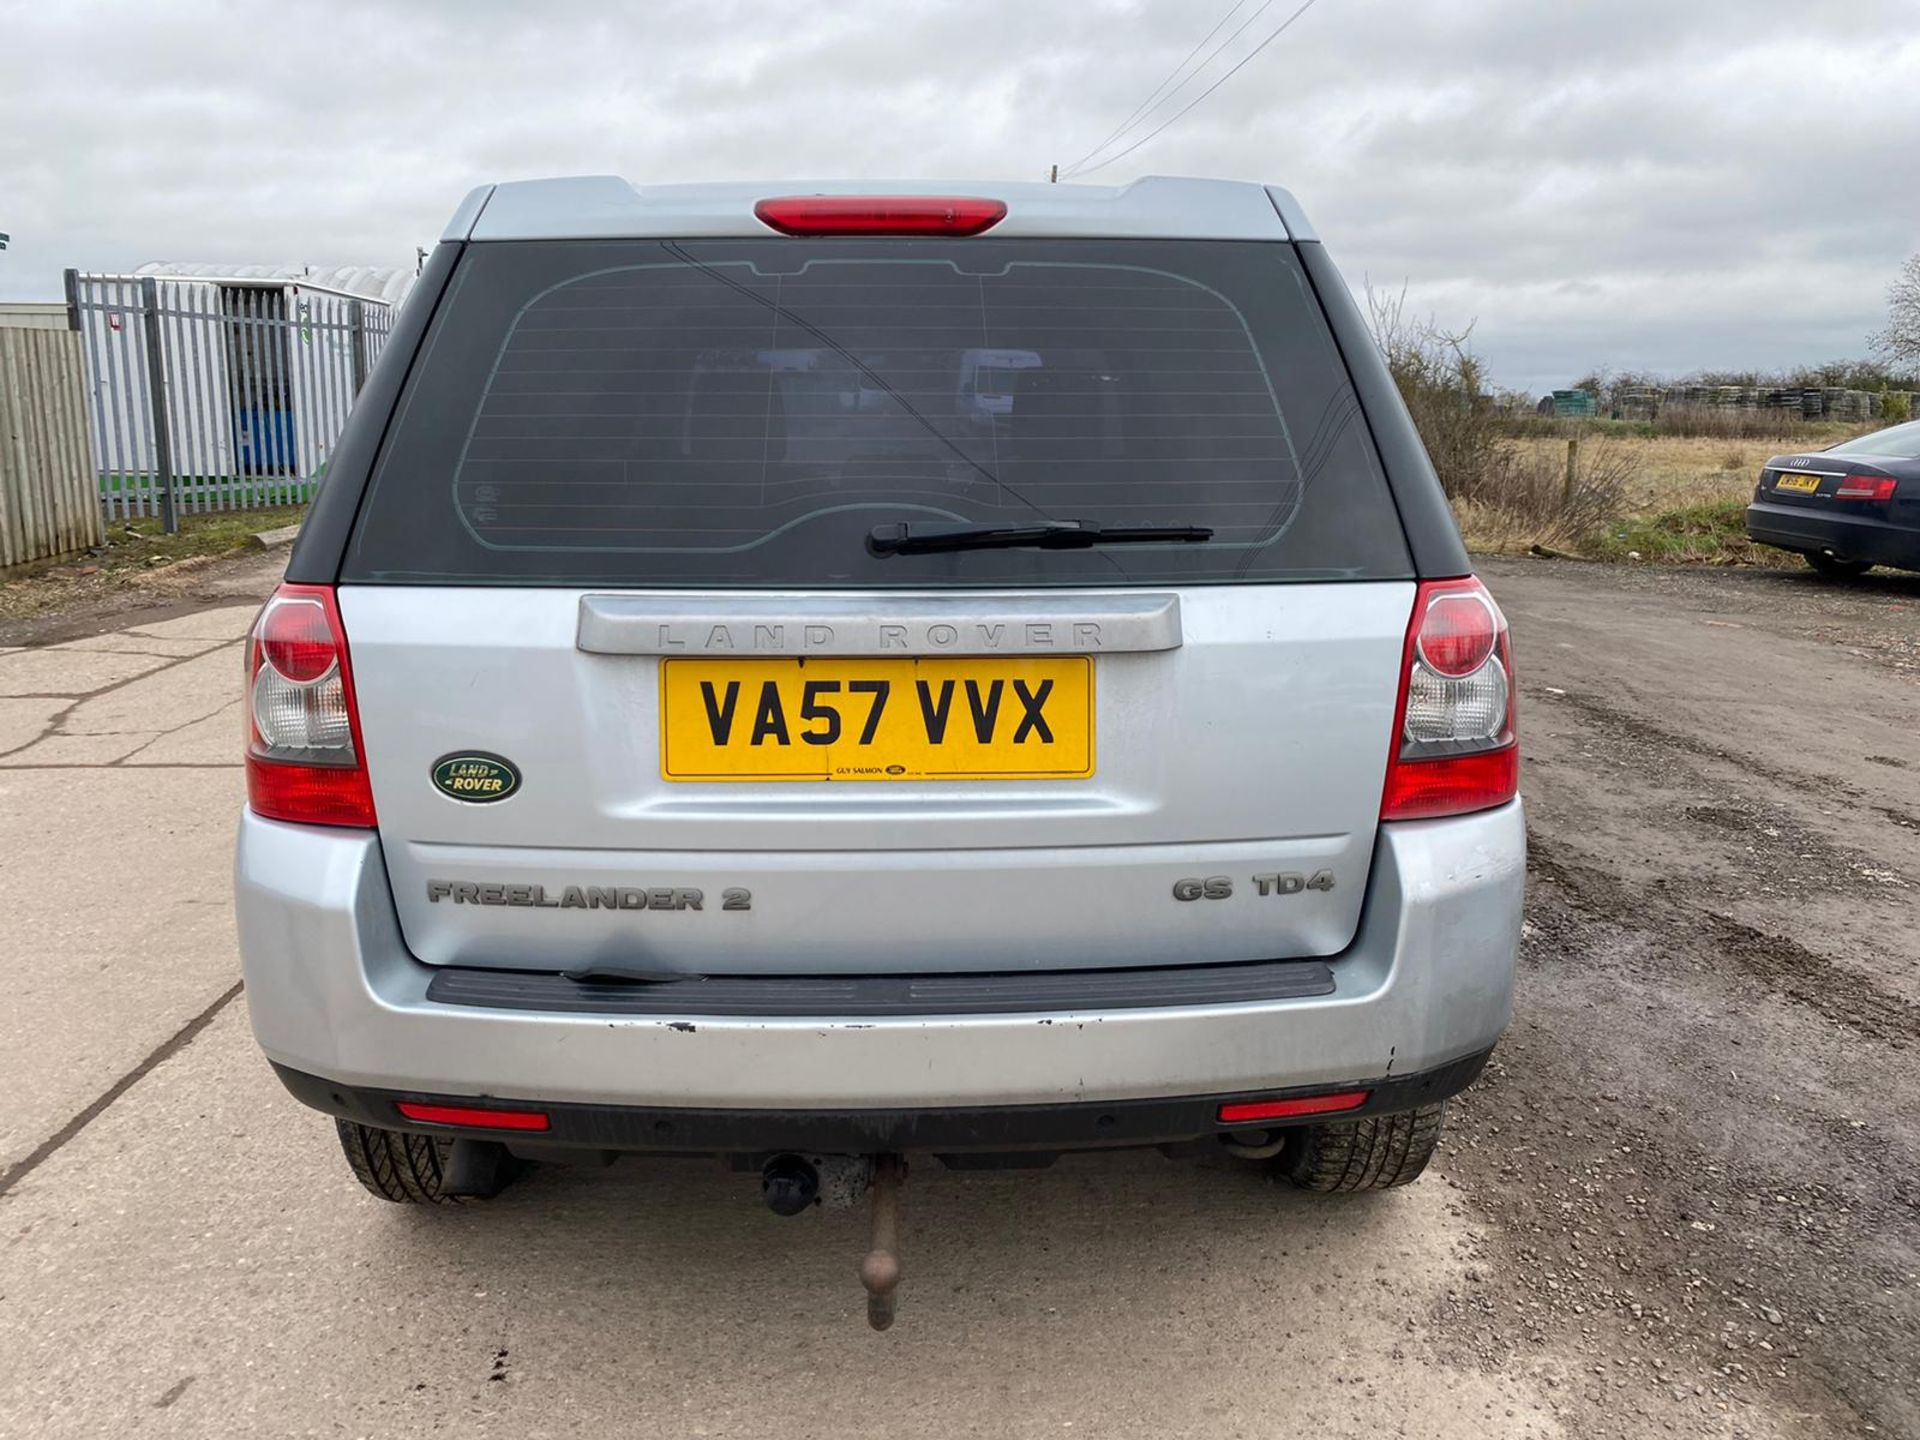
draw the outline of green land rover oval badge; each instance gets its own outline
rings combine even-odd
[[[431,773],[432,782],[436,789],[453,799],[469,803],[489,803],[507,798],[518,791],[521,780],[519,769],[503,757],[483,752],[456,752],[436,761]]]

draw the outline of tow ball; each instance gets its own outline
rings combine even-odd
[[[901,1155],[803,1155],[787,1153],[771,1157],[762,1169],[762,1191],[765,1202],[777,1214],[792,1216],[818,1205],[827,1208],[850,1208],[870,1195],[870,1247],[859,1267],[860,1280],[867,1293],[868,1324],[876,1331],[891,1328],[896,1314],[896,1293],[903,1273],[898,1251],[899,1192],[908,1171]]]

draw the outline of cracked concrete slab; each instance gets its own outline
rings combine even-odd
[[[44,733],[49,723],[71,704],[71,700],[55,697],[40,697],[20,699],[0,699],[0,756],[30,744]]]
[[[32,769],[50,767],[105,767],[113,765],[157,738],[159,733],[150,731],[134,731],[111,734],[88,735],[51,734],[30,745],[0,757],[0,769]]]
[[[196,658],[173,663],[160,673],[148,675],[101,696],[81,702],[61,725],[63,733],[74,735],[131,732],[166,733],[203,719],[237,699],[241,689],[241,663],[237,644],[227,644]]]
[[[162,656],[100,652],[77,652],[39,648],[20,650],[0,656],[0,698],[39,695],[76,696],[90,694],[149,673],[173,662]]]
[[[135,625],[124,633],[137,636],[153,636],[176,639],[236,640],[244,636],[260,608],[257,603],[207,610],[145,625]]]
[[[19,1159],[217,997],[237,977],[230,873],[233,830],[244,799],[244,780],[238,769],[81,769],[0,771],[0,854],[9,857],[4,952],[7,957],[6,1044],[0,1048],[0,1167]]]
[[[245,741],[241,699],[237,699],[202,719],[161,735],[128,756],[124,763],[130,767],[164,764],[240,765]]]
[[[225,641],[218,639],[184,639],[113,632],[106,634],[75,639],[47,648],[57,650],[94,651],[146,654],[165,657],[188,658],[204,653]]]

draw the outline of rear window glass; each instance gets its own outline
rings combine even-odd
[[[1920,459],[1920,421],[1895,426],[1857,438],[1831,448],[1828,453],[1845,456],[1878,457],[1909,459]]]
[[[1201,583],[1403,577],[1412,570],[1393,504],[1343,364],[1291,247],[1281,243],[1043,240],[762,240],[494,243],[468,247],[403,393],[342,573],[358,581],[698,587],[910,588]],[[1203,526],[1207,542],[875,556],[865,542],[875,526],[1027,525],[1064,519],[1110,526]]]

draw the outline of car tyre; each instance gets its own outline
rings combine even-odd
[[[454,1142],[446,1138],[386,1130],[336,1118],[337,1134],[355,1179],[370,1193],[393,1204],[452,1205],[490,1197],[511,1182],[521,1168],[501,1151],[484,1170],[479,1182],[456,1194],[448,1188],[448,1173]]]
[[[1273,1162],[1281,1176],[1300,1188],[1323,1193],[1350,1193],[1399,1187],[1417,1179],[1430,1161],[1442,1132],[1446,1106],[1445,1101],[1402,1112],[1311,1124],[1289,1132],[1286,1146]]]
[[[1870,562],[1842,558],[1819,552],[1811,552],[1806,557],[1810,565],[1821,577],[1829,579],[1850,579],[1860,576],[1872,567]]]

